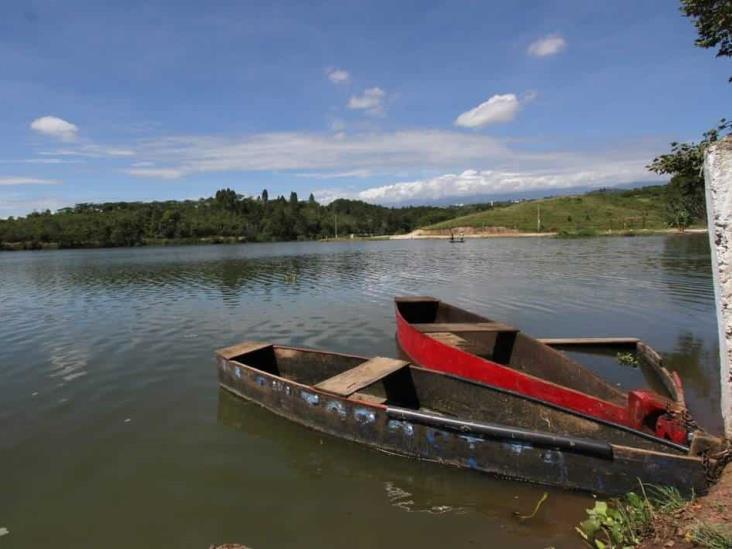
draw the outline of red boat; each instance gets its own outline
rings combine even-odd
[[[690,441],[689,423],[680,380],[676,373],[670,373],[662,364],[660,355],[636,338],[589,338],[565,340],[540,340],[530,337],[511,326],[500,323],[445,303],[433,297],[410,297],[395,297],[398,342],[402,349],[414,363],[430,369],[456,375],[513,392],[603,421],[646,432],[685,446]],[[651,390],[622,391],[553,347],[592,346],[607,346],[628,347],[656,375],[666,390],[666,397]]]

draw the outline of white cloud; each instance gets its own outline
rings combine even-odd
[[[317,172],[297,173],[296,176],[301,177],[317,179],[327,179],[350,178],[366,178],[375,175],[369,170],[362,169],[360,170],[354,170],[342,172]]]
[[[128,170],[134,176],[171,178],[199,173],[269,171],[318,171],[351,172],[355,170],[377,170],[394,174],[394,169],[455,169],[475,161],[506,160],[516,156],[502,141],[492,137],[452,131],[424,130],[411,130],[402,132],[339,133],[281,133],[257,134],[245,138],[187,137],[173,137],[139,143],[139,161],[154,161],[156,168]]]
[[[71,156],[95,158],[110,157],[128,157],[136,155],[135,151],[128,148],[102,145],[92,144],[87,144],[72,148],[61,149],[54,151],[46,151],[38,153],[47,156]]]
[[[600,187],[617,185],[623,183],[654,180],[654,176],[650,175],[644,167],[644,161],[606,162],[591,159],[584,163],[580,162],[573,166],[551,170],[520,171],[474,170],[466,170],[457,174],[446,174],[435,177],[368,188],[357,192],[340,192],[336,190],[323,190],[315,194],[322,200],[329,201],[339,197],[348,197],[375,203],[390,204],[411,203],[434,200],[456,199],[483,195],[487,196],[513,194],[542,189],[553,190],[581,187]]]
[[[53,165],[62,164],[77,164],[85,162],[85,161],[77,159],[50,158],[49,158],[36,158],[32,159],[26,159],[21,162],[32,164],[55,164]]]
[[[350,79],[350,75],[348,71],[341,69],[332,68],[325,71],[330,81],[335,84],[347,83]]]
[[[29,158],[27,159],[0,160],[0,164],[43,164],[47,165],[52,164],[74,164],[83,163],[83,160],[75,159],[53,158]]]
[[[527,50],[528,54],[535,57],[545,57],[555,55],[566,49],[567,44],[565,39],[560,34],[553,34],[539,39],[530,44]]]
[[[57,180],[40,178],[16,176],[8,176],[4,177],[0,176],[0,186],[21,185],[51,185],[60,183]]]
[[[515,94],[505,94],[501,95],[494,95],[487,100],[476,107],[459,115],[455,121],[455,125],[470,128],[475,128],[497,123],[507,122],[512,120],[518,112],[521,106],[519,101]]]
[[[39,133],[68,142],[76,140],[78,131],[78,127],[70,122],[54,116],[43,116],[32,121],[30,125],[31,129]]]
[[[354,110],[363,110],[368,113],[373,114],[382,114],[384,109],[384,102],[386,94],[380,87],[375,87],[364,90],[361,96],[353,96],[349,99],[348,108]]]
[[[173,168],[133,168],[125,171],[125,173],[138,177],[156,178],[163,179],[178,179],[184,175],[183,171]]]

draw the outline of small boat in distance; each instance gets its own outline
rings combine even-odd
[[[450,231],[450,235],[449,242],[452,243],[464,243],[464,234],[461,232],[456,238],[452,230]]]
[[[278,415],[315,430],[392,453],[531,482],[610,495],[621,494],[638,487],[638,481],[673,486],[685,494],[703,494],[707,488],[703,459],[688,455],[686,448],[648,435],[539,402],[531,398],[474,381],[413,366],[404,361],[381,357],[371,358],[302,349],[264,343],[247,342],[216,351],[220,386],[234,395],[256,403]]]
[[[457,375],[521,394],[605,421],[647,432],[686,446],[691,436],[681,382],[677,374],[671,374],[662,364],[660,356],[643,342],[632,338],[610,339],[540,340],[528,336],[515,328],[458,308],[431,297],[395,297],[397,338],[401,348],[414,363],[429,369]],[[653,371],[668,394],[664,396],[649,390],[622,391],[554,348],[573,344],[600,345],[613,344],[635,349],[640,358]]]

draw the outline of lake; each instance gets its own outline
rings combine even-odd
[[[0,259],[0,525],[11,532],[2,538],[2,547],[208,547],[211,543],[238,542],[253,547],[484,547],[580,547],[574,528],[593,499],[586,495],[539,487],[384,454],[301,428],[218,390],[213,351],[249,338],[364,355],[397,355],[392,298],[398,294],[431,295],[515,326],[537,337],[636,336],[650,343],[683,378],[692,413],[704,427],[719,430],[714,414],[718,388],[718,346],[707,235],[578,239],[505,238],[474,240],[458,245],[428,240],[273,244],[3,253]],[[625,388],[644,383],[640,371],[599,360],[593,367]],[[549,497],[535,517],[521,521],[513,513],[530,514],[545,490]]]

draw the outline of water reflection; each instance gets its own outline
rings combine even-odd
[[[518,531],[526,526],[515,518],[514,513],[524,514],[534,506],[538,491],[532,486],[513,481],[496,479],[486,474],[462,470],[392,454],[384,454],[374,449],[321,434],[282,418],[223,389],[219,389],[217,418],[220,424],[247,437],[242,443],[246,448],[252,445],[251,440],[271,441],[276,440],[285,448],[289,467],[296,469],[298,478],[316,480],[328,483],[360,482],[376,495],[380,494],[384,503],[401,512],[429,515],[457,515],[476,514],[490,519],[503,521],[502,528]],[[563,529],[557,526],[564,512],[578,517],[590,500],[586,496],[555,489],[547,489],[554,504],[538,513],[532,527],[551,535],[561,534]]]

